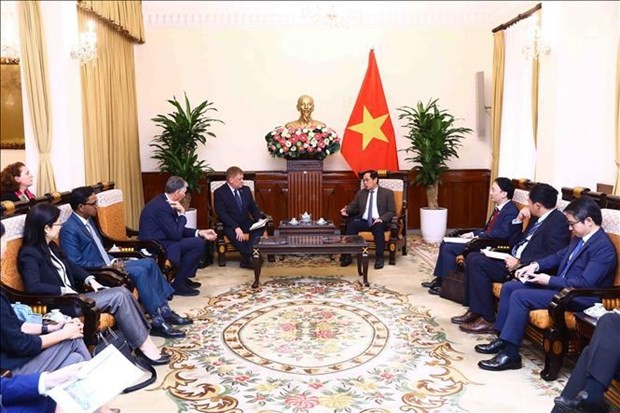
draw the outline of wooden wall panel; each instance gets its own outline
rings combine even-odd
[[[443,184],[439,191],[439,205],[448,208],[448,228],[475,227],[482,227],[486,221],[486,214],[490,181],[490,171],[486,169],[474,169],[470,170],[449,170],[442,175]],[[255,195],[256,201],[262,210],[272,215],[277,227],[280,220],[289,219],[288,184],[286,171],[246,172],[246,176],[255,174],[256,190]],[[361,183],[352,171],[323,171],[323,193],[322,202],[323,218],[333,220],[337,226],[340,222],[340,209],[352,200]],[[408,227],[416,230],[420,227],[419,208],[426,205],[425,188],[411,184],[408,190]],[[142,172],[145,202],[162,193],[168,176],[154,172]],[[191,206],[198,210],[198,227],[208,228],[206,179],[201,184],[202,192],[192,194]],[[409,183],[414,182],[415,173],[409,172]]]

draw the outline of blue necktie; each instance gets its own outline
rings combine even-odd
[[[582,240],[581,238],[573,250],[563,269],[560,274],[560,275],[563,279],[566,275],[570,266],[570,265],[575,259],[582,248],[584,244],[583,238]]]
[[[373,222],[372,215],[373,203],[373,199],[374,191],[370,191],[370,193],[368,205],[368,210],[366,220],[368,224],[369,227],[372,227]]]
[[[241,212],[242,210],[242,201],[238,190],[235,190],[234,193],[236,202],[237,202],[238,207]]]
[[[516,256],[516,254],[519,248],[524,244],[528,242],[528,238],[533,235],[542,223],[543,221],[538,220],[535,224],[529,226],[526,232],[521,240],[512,248],[511,253],[512,256]]]
[[[88,220],[85,226],[87,230],[90,234],[98,249],[102,258],[107,266],[111,265],[111,261],[107,253],[100,240],[96,230],[92,225],[92,221]]]

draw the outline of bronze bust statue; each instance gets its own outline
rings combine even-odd
[[[297,105],[297,109],[300,113],[300,117],[296,120],[289,122],[285,124],[285,128],[323,128],[327,125],[319,121],[312,119],[311,115],[314,109],[314,101],[312,97],[308,95],[303,95],[298,98]]]

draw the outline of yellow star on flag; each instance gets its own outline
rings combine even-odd
[[[363,111],[363,122],[349,127],[348,129],[363,134],[362,151],[366,148],[373,139],[377,139],[385,142],[389,142],[388,138],[386,137],[381,128],[388,116],[388,114],[383,115],[376,118],[373,118],[365,105]]]

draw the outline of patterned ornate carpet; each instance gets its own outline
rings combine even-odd
[[[191,314],[196,322],[186,329],[187,338],[179,340],[156,339],[158,345],[165,345],[174,356],[171,365],[158,367],[158,382],[146,390],[118,397],[110,403],[126,412],[298,413],[346,412],[355,413],[423,412],[548,412],[566,381],[566,371],[558,381],[548,383],[539,378],[543,355],[527,342],[523,347],[524,367],[519,370],[495,373],[480,370],[476,364],[483,356],[473,351],[473,346],[493,337],[464,334],[448,318],[464,311],[461,305],[428,294],[419,282],[430,279],[438,247],[424,243],[414,235],[409,239],[408,256],[397,255],[397,265],[369,271],[370,288],[361,288],[354,266],[342,268],[329,257],[290,257],[264,266],[259,290],[250,289],[253,273],[240,268],[234,258],[224,267],[212,266],[200,271],[198,280],[203,283],[200,297],[176,297],[171,304],[178,312]]]
[[[187,338],[170,346],[175,360],[168,375],[160,387],[174,397],[180,411],[226,412],[231,411],[300,412],[386,412],[440,408],[444,411],[462,411],[457,404],[458,396],[469,383],[452,364],[463,356],[454,350],[427,310],[409,304],[406,297],[379,286],[363,289],[358,284],[347,281],[313,277],[271,281],[256,292],[245,286],[213,298],[208,307],[196,315],[198,320]]]

